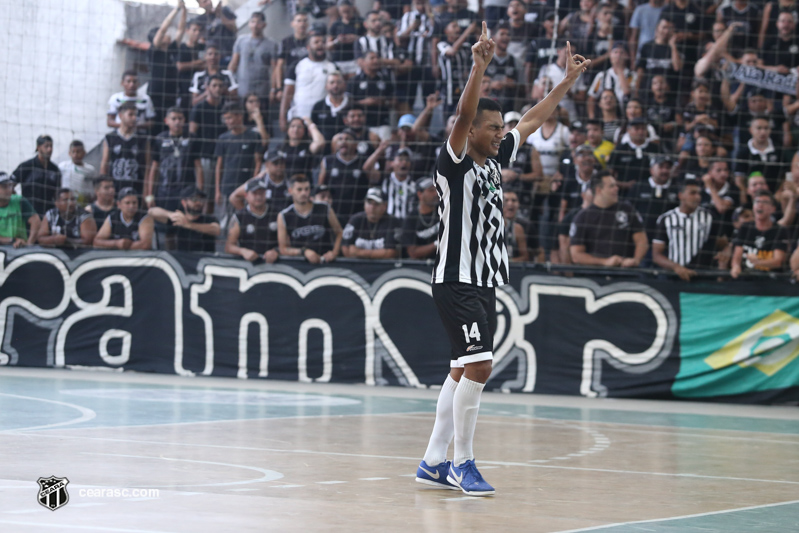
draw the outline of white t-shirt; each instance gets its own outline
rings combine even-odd
[[[118,110],[121,105],[126,102],[131,101],[135,103],[137,110],[137,124],[142,124],[155,118],[156,114],[153,103],[149,95],[145,94],[138,94],[132,97],[126,96],[124,92],[120,92],[112,95],[108,102],[108,108],[107,115],[115,115],[115,121],[119,122]]]
[[[295,91],[292,106],[288,113],[289,120],[295,117],[310,117],[314,104],[327,96],[326,83],[328,75],[337,70],[337,64],[330,61],[313,61],[309,58],[305,58],[287,68],[284,77],[284,85],[293,85]]]
[[[92,165],[85,163],[81,166],[77,166],[70,160],[60,163],[59,166],[62,178],[61,187],[70,189],[78,195],[79,202],[86,203],[90,200],[93,193],[93,186],[92,179],[98,175],[96,169]]]
[[[558,170],[561,159],[561,154],[564,150],[569,148],[569,138],[570,132],[568,128],[559,122],[554,131],[550,137],[544,139],[543,132],[543,126],[539,128],[527,138],[527,143],[533,145],[539,153],[543,174],[546,176],[552,176]]]
[[[560,106],[568,112],[572,122],[579,119],[575,102],[574,101],[572,95],[587,89],[582,74],[560,102]],[[566,71],[553,62],[541,68],[538,76],[536,80],[536,84],[544,84],[548,78],[552,88],[565,78]]]

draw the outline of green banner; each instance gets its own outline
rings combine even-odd
[[[700,398],[741,394],[754,391],[762,391],[786,388],[799,384],[799,298],[720,295],[681,293],[680,298],[680,368],[672,389],[675,396],[687,398]]]

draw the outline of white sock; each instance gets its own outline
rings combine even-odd
[[[453,397],[458,384],[449,374],[443,385],[438,398],[436,412],[436,417],[433,430],[423,459],[429,466],[434,466],[446,461],[447,451],[454,435],[453,414]]]
[[[461,377],[454,395],[453,402],[454,444],[454,457],[453,464],[459,466],[468,460],[474,460],[473,447],[473,441],[481,395],[485,384],[477,382]]]

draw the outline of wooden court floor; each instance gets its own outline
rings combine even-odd
[[[532,395],[484,394],[475,443],[478,467],[498,491],[494,498],[470,498],[459,492],[430,489],[413,481],[432,423],[437,391],[352,386],[41,369],[0,369],[0,532],[94,531],[109,532],[292,532],[296,531],[405,532],[523,531],[528,533],[591,531],[614,533],[799,532],[799,412],[796,408],[643,401],[603,400]],[[53,512],[38,503],[38,477],[67,477],[68,503]]]

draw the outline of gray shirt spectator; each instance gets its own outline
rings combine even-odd
[[[254,12],[250,18],[249,27],[251,31],[250,35],[242,35],[236,41],[233,48],[233,56],[228,69],[235,73],[238,83],[238,93],[243,96],[253,92],[262,98],[268,97],[272,83],[271,79],[278,56],[278,44],[262,35],[267,23],[262,12]]]

